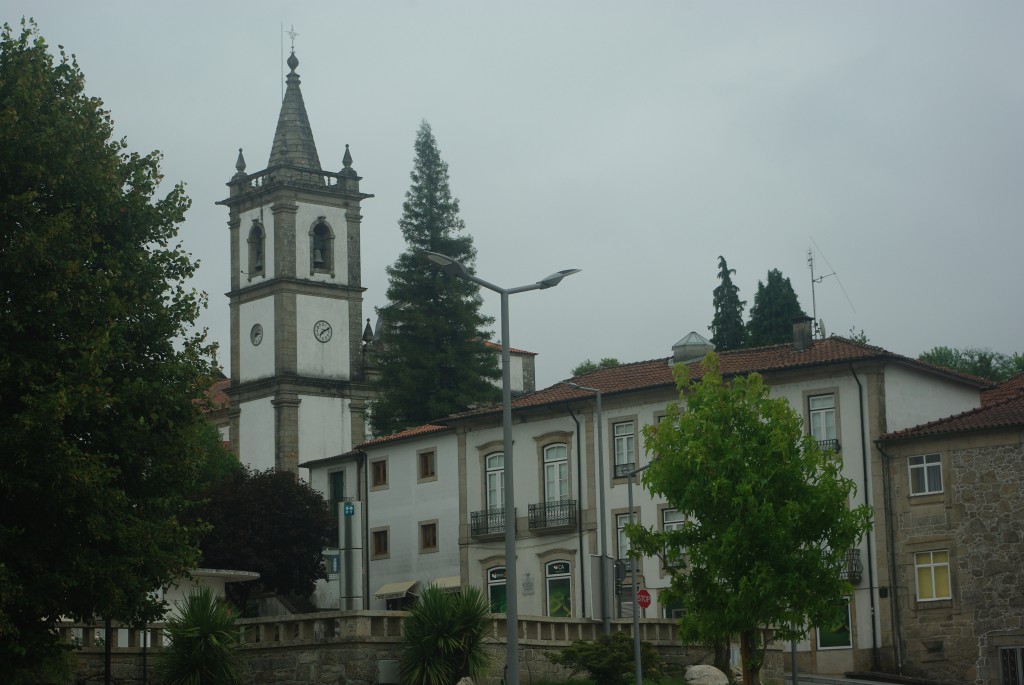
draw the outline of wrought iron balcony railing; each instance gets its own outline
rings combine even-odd
[[[617,464],[614,465],[614,478],[627,478],[630,473],[635,470],[636,464],[632,462]]]
[[[505,508],[493,508],[480,511],[471,512],[470,516],[471,532],[471,536],[476,537],[503,534],[505,530]]]
[[[831,439],[827,440],[819,440],[818,443],[819,447],[824,451],[832,451],[837,454],[841,453],[840,444],[837,439]]]
[[[845,565],[840,574],[840,579],[848,581],[853,584],[858,584],[862,579],[863,566],[860,557],[860,549],[852,548],[847,550],[845,557]]]
[[[575,526],[577,519],[577,501],[568,499],[563,501],[534,504],[529,504],[528,519],[529,529],[534,530]]]

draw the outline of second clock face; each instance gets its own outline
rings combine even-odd
[[[263,329],[262,325],[257,323],[252,326],[250,333],[250,337],[251,341],[254,346],[258,346],[262,342],[263,336]]]
[[[322,343],[328,342],[332,336],[332,328],[330,324],[323,320],[319,320],[314,324],[313,331],[315,338]]]

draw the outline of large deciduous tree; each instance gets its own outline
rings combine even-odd
[[[918,360],[927,362],[994,381],[1004,381],[1015,375],[1024,371],[1024,356],[1017,352],[1009,356],[986,348],[969,347],[965,348],[952,348],[944,346],[937,346],[919,355]]]
[[[725,380],[720,373],[716,354],[704,358],[702,379],[692,382],[684,366],[676,367],[680,401],[669,406],[667,418],[645,429],[646,447],[655,456],[643,477],[644,486],[683,514],[684,522],[678,530],[660,531],[630,525],[628,533],[634,547],[645,554],[662,556],[671,570],[671,592],[687,609],[680,623],[682,643],[714,644],[735,634],[740,638],[745,684],[757,683],[769,629],[781,640],[802,637],[808,625],[835,626],[852,586],[841,578],[848,552],[870,528],[870,510],[865,504],[851,510],[848,503],[855,490],[854,482],[842,475],[840,459],[820,449],[813,437],[804,434],[801,418],[783,398],[769,398],[769,391],[757,373]]]
[[[731,276],[736,273],[734,269],[729,269],[724,256],[719,256],[719,277],[721,283],[713,290],[713,303],[715,311],[712,323],[709,329],[712,334],[711,341],[719,352],[743,348],[746,333],[743,321],[743,309],[746,302],[739,299],[739,289],[733,282]]]
[[[459,214],[458,200],[451,195],[447,163],[443,162],[430,126],[424,120],[416,136],[414,168],[399,224],[408,248],[387,271],[389,278],[388,305],[380,309],[381,333],[374,359],[380,374],[381,397],[373,404],[370,417],[375,434],[387,434],[462,410],[474,404],[496,400],[499,391],[491,381],[501,378],[497,354],[483,345],[490,333],[484,329],[494,321],[480,313],[482,301],[478,286],[468,280],[447,275],[429,265],[418,253],[424,250],[443,254],[461,262],[472,272],[476,251]]]
[[[214,373],[203,334],[191,331],[205,298],[184,286],[197,264],[173,241],[189,203],[180,186],[157,198],[159,154],[130,154],[124,141],[113,138],[113,122],[99,99],[84,94],[84,78],[74,59],[61,50],[56,58],[30,21],[18,29],[5,25],[0,32],[0,466],[0,674],[13,683],[56,653],[54,625],[61,617],[135,622],[163,611],[149,594],[187,570],[195,558],[195,544],[189,529],[176,520],[203,469],[210,440],[200,401]]]
[[[203,491],[201,500],[182,517],[185,521],[208,524],[209,529],[201,541],[202,566],[207,567],[259,572],[260,580],[226,585],[228,596],[240,611],[246,611],[248,599],[254,591],[308,597],[315,588],[316,580],[327,578],[322,553],[323,549],[336,541],[336,528],[327,503],[321,494],[289,473],[277,470],[257,471],[240,468]]]
[[[757,347],[785,343],[792,340],[793,328],[793,319],[806,316],[799,304],[797,296],[788,277],[784,277],[778,269],[771,269],[767,275],[767,283],[759,281],[746,330],[746,347]]]

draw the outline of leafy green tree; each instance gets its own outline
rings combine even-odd
[[[157,654],[156,671],[158,682],[164,685],[235,685],[240,682],[240,665],[238,657],[240,642],[235,613],[224,599],[215,595],[209,587],[192,589],[186,600],[177,604],[178,613],[171,616],[165,623],[164,631],[171,643]]]
[[[769,390],[757,373],[723,381],[715,353],[705,357],[701,381],[691,382],[686,366],[676,367],[681,401],[669,405],[667,418],[645,429],[646,448],[657,455],[643,475],[644,486],[682,513],[686,521],[679,530],[659,531],[635,525],[626,529],[634,548],[645,554],[661,556],[671,570],[671,591],[688,610],[679,623],[683,643],[715,644],[731,634],[739,636],[746,685],[759,682],[766,632],[771,628],[778,639],[789,640],[804,636],[808,625],[833,625],[838,622],[844,596],[852,589],[841,577],[848,552],[870,528],[870,509],[865,505],[850,510],[848,503],[856,484],[841,474],[842,462],[820,449],[814,438],[803,433],[802,419],[783,398],[769,398]]]
[[[99,99],[84,95],[84,74],[62,48],[56,58],[30,21],[16,30],[5,24],[0,32],[0,446],[0,673],[12,683],[58,651],[53,626],[60,617],[84,620],[97,616],[132,623],[163,613],[151,592],[181,575],[195,561],[194,535],[177,521],[206,462],[210,432],[202,413],[202,397],[213,376],[211,348],[191,329],[205,298],[184,286],[197,266],[174,240],[189,203],[180,186],[157,198],[159,154],[128,153],[125,141],[112,138],[113,122]]]
[[[746,302],[739,299],[739,288],[733,284],[731,276],[736,273],[734,269],[729,269],[724,257],[719,256],[719,278],[721,282],[713,291],[713,302],[715,311],[712,323],[709,329],[712,334],[711,341],[719,352],[743,348],[746,332],[743,321],[743,309]]]
[[[572,377],[577,377],[602,368],[613,368],[622,364],[617,358],[602,358],[599,362],[595,363],[588,358],[579,364],[571,370]]]
[[[771,269],[767,275],[767,283],[759,281],[753,304],[750,310],[750,318],[747,324],[745,347],[757,347],[785,343],[792,340],[794,318],[806,316],[799,304],[797,296],[788,277],[784,277],[778,269]]]
[[[403,682],[412,685],[450,685],[465,677],[475,677],[490,665],[491,657],[484,644],[491,623],[489,602],[479,588],[468,586],[453,594],[432,585],[425,589],[402,623],[399,667]]]
[[[317,580],[327,578],[321,550],[336,541],[336,526],[326,501],[316,490],[287,472],[275,470],[256,471],[240,467],[204,491],[201,500],[182,516],[186,522],[207,524],[208,530],[200,543],[203,566],[260,572],[259,580],[230,584],[225,587],[229,598],[239,611],[244,613],[253,591],[307,597],[313,592]]]
[[[451,195],[447,164],[443,161],[430,126],[424,120],[416,136],[414,168],[399,224],[408,248],[387,271],[390,280],[387,296],[391,303],[379,310],[382,324],[374,360],[380,374],[381,397],[373,403],[370,418],[375,434],[388,434],[460,411],[474,404],[496,401],[500,393],[492,382],[501,376],[497,355],[482,344],[491,334],[485,330],[494,320],[481,314],[479,286],[465,279],[447,275],[427,264],[419,255],[420,251],[438,252],[459,261],[472,271],[476,250],[459,214],[458,200]]]
[[[999,382],[1008,379],[1024,370],[1024,356],[1018,353],[1007,355],[985,348],[970,347],[956,348],[937,346],[919,355],[918,360]]]
[[[633,682],[635,670],[633,637],[623,632],[616,632],[609,635],[601,635],[595,640],[578,640],[557,652],[544,652],[545,657],[551,662],[568,669],[572,674],[586,673],[593,682],[603,685],[627,685]],[[660,674],[660,655],[654,647],[646,642],[641,642],[641,663],[644,677],[654,678]]]

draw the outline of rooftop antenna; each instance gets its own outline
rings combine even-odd
[[[815,242],[812,236],[810,239],[815,249],[808,248],[807,253],[807,260],[811,274],[812,302],[812,307],[816,337],[821,338],[825,338],[825,331],[823,321],[817,317],[815,286],[830,276],[835,276],[839,285],[853,312],[857,313],[836,272]],[[814,264],[814,251],[817,251],[825,261],[831,272],[820,276],[815,277]]]

